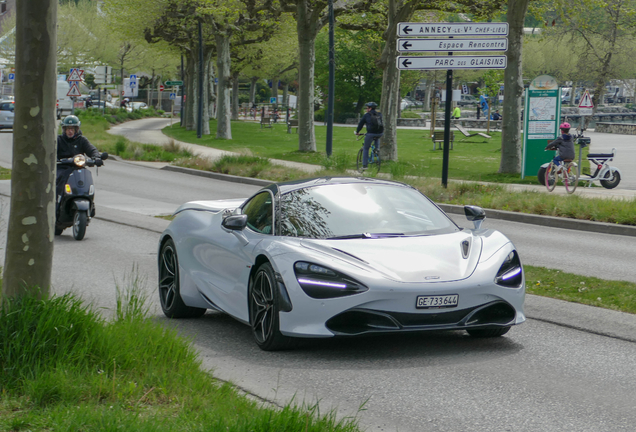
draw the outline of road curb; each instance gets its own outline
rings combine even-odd
[[[570,218],[558,217],[523,213],[491,209],[486,209],[487,217],[491,218],[544,226],[574,230],[628,236],[636,236],[636,226],[623,225],[574,219]],[[447,213],[460,214],[464,214],[464,206],[445,204],[436,204]]]
[[[210,178],[225,181],[247,184],[259,186],[267,186],[275,182],[272,181],[264,180],[246,177],[236,176],[232,175],[194,169],[168,165],[160,169],[170,171],[179,172],[192,175]]]

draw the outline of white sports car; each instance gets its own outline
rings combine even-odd
[[[501,337],[514,325],[525,321],[524,309],[525,287],[524,272],[517,252],[510,240],[498,231],[480,228],[486,213],[479,207],[465,206],[466,217],[475,223],[475,229],[461,229],[435,204],[412,186],[385,180],[343,177],[306,180],[269,185],[248,199],[190,202],[181,206],[160,239],[158,261],[160,302],[166,317],[177,318],[202,316],[208,308],[224,312],[251,327],[258,346],[266,351],[287,348],[300,338],[351,336],[376,333],[434,330],[465,330],[474,337]]]

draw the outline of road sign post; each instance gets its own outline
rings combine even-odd
[[[447,52],[447,56],[397,56],[396,67],[400,70],[447,70],[446,91],[451,94],[453,73],[453,69],[505,69],[507,65],[507,57],[503,55],[475,56],[469,55],[454,56],[454,52],[503,52],[507,51],[508,43],[507,38],[509,27],[508,23],[479,23],[468,22],[464,23],[398,23],[397,33],[399,38],[410,38],[397,40],[397,51],[408,53],[433,52]],[[442,179],[442,186],[447,187],[449,159],[451,109],[452,101],[447,99],[445,114]],[[426,37],[429,39],[409,39],[414,37]]]

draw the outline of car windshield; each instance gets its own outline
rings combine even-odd
[[[459,231],[458,227],[428,199],[416,190],[407,187],[382,184],[351,183],[345,184],[324,185],[291,191],[281,196],[280,204],[280,234],[284,236],[296,236],[322,239],[369,238],[441,234]]]

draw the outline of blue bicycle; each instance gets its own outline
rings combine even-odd
[[[368,165],[368,169],[372,169],[376,173],[380,171],[381,161],[379,148],[380,144],[379,145],[380,136],[374,139],[369,150]],[[362,173],[363,170],[363,162],[364,142],[357,155],[357,170]],[[362,139],[367,134],[358,134],[356,140]]]

